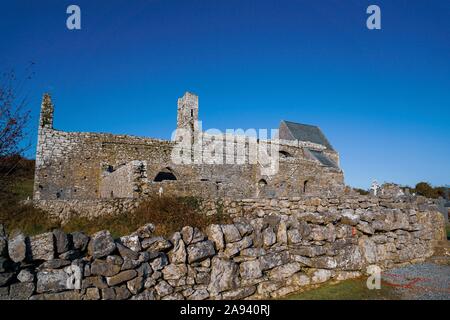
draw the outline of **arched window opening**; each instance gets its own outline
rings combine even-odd
[[[170,168],[165,168],[158,173],[154,179],[154,182],[159,182],[167,180],[177,180],[176,176],[175,176]]]
[[[258,182],[258,186],[261,188],[267,186],[267,181],[264,179],[260,179]]]
[[[280,158],[289,158],[293,156],[289,153],[290,152],[285,151],[281,150],[283,151],[279,151]]]
[[[306,180],[305,182],[304,180],[303,187],[303,193],[306,193],[308,188],[307,189],[308,185],[308,180]]]

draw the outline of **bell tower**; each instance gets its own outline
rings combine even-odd
[[[178,99],[177,120],[177,129],[181,129],[188,130],[193,138],[199,132],[198,116],[198,109],[199,111],[198,102],[198,96],[190,92],[186,92],[182,97]]]

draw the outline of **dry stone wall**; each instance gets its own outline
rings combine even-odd
[[[261,202],[250,200],[217,204],[216,214],[227,212],[234,217],[232,224],[209,226],[203,231],[188,226],[166,238],[153,235],[155,227],[149,223],[128,236],[114,240],[108,231],[100,231],[90,237],[80,232],[66,234],[60,230],[29,237],[17,231],[7,236],[0,227],[0,299],[82,299],[86,300],[109,299],[156,300],[185,299],[192,300],[215,299],[253,299],[281,297],[306,287],[326,282],[331,279],[338,280],[361,276],[369,265],[377,265],[384,269],[407,263],[422,261],[433,254],[435,242],[444,239],[444,220],[432,202],[423,198],[374,198],[362,197],[349,197],[294,199],[274,199]]]

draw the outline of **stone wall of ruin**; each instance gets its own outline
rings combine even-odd
[[[223,225],[210,225],[203,231],[187,226],[167,238],[153,236],[154,226],[149,223],[130,235],[115,239],[106,231],[98,232],[90,237],[79,232],[67,234],[59,230],[30,237],[18,232],[7,236],[0,227],[0,299],[116,299],[155,300],[186,299],[191,300],[214,299],[254,299],[282,297],[291,293],[332,280],[341,280],[362,276],[370,265],[385,269],[400,265],[422,261],[431,256],[436,242],[444,239],[445,222],[432,201],[424,198],[398,197],[339,196],[333,197],[291,199],[245,200],[237,201],[225,200],[213,207],[211,201],[209,214],[232,214],[234,223]]]
[[[240,198],[263,196],[277,197],[282,196],[294,196],[321,191],[342,189],[344,184],[342,171],[337,168],[325,167],[305,154],[303,148],[307,147],[322,150],[323,146],[293,141],[280,142],[279,150],[285,152],[290,156],[280,158],[278,174],[270,176],[262,175],[260,164],[226,164],[227,148],[224,149],[223,164],[173,164],[171,156],[175,142],[130,136],[95,133],[65,132],[46,127],[40,127],[38,135],[38,143],[36,155],[36,167],[34,191],[34,200],[89,199],[110,198],[111,192],[121,197],[130,196],[137,197],[144,188],[135,192],[135,186],[133,181],[126,187],[113,179],[115,171],[124,166],[128,166],[136,160],[145,162],[147,182],[149,189],[160,189],[152,185],[154,177],[162,170],[169,167],[182,185],[190,182],[193,186],[200,182],[207,182],[215,184],[211,197],[226,195]],[[259,190],[258,181],[263,179],[267,184],[267,188]],[[338,153],[327,153],[338,164]],[[245,156],[248,160],[249,147],[247,139]],[[238,157],[236,148],[231,148],[232,156]],[[126,177],[119,172],[115,174],[122,181]],[[204,190],[210,190],[209,185],[205,183]],[[107,172],[108,168],[114,172],[109,176]],[[205,146],[211,142],[205,142]]]

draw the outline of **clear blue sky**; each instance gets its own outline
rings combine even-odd
[[[176,124],[176,99],[188,89],[200,96],[200,115],[204,128],[277,128],[281,119],[319,125],[341,156],[346,182],[353,186],[368,188],[373,178],[405,184],[412,184],[424,180],[436,185],[450,183],[450,0],[422,0],[368,1],[346,0],[283,1],[277,0],[172,0],[48,1],[0,0],[0,68],[23,70],[29,61],[34,61],[36,76],[26,85],[33,116],[31,128],[32,140],[35,145],[40,100],[43,92],[51,92],[56,106],[55,128],[68,131],[97,131],[169,138]],[[382,14],[382,30],[372,32],[366,28],[366,7],[371,4],[380,5]],[[82,13],[82,31],[71,31],[66,28],[66,7],[71,4],[80,5]],[[29,155],[34,156],[34,146]]]

